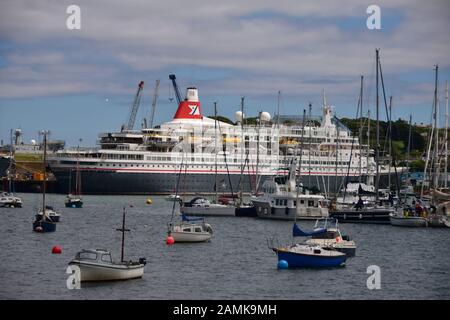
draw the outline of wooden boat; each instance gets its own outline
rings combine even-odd
[[[109,251],[102,249],[84,249],[77,253],[74,259],[69,262],[69,265],[74,265],[80,267],[80,281],[108,281],[125,280],[139,278],[143,276],[146,263],[146,258],[141,258],[137,261],[124,261],[124,246],[125,240],[124,233],[130,230],[125,228],[125,209],[124,207],[123,216],[123,220],[122,229],[115,229],[122,232],[121,258],[120,262],[114,262]]]

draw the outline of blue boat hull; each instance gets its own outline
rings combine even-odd
[[[324,256],[317,256],[301,254],[289,252],[281,251],[277,251],[278,257],[278,261],[285,260],[288,264],[288,268],[305,267],[317,268],[328,267],[335,267],[344,266],[346,259],[346,255],[338,256],[332,256],[328,257]]]
[[[56,230],[56,223],[52,222],[36,220],[37,221],[33,222],[33,231],[40,232],[55,232]]]
[[[82,208],[83,202],[81,201],[75,201],[71,202],[67,202],[65,203],[65,207],[70,208]]]

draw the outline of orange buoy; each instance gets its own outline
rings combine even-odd
[[[166,244],[169,245],[173,245],[175,243],[175,239],[171,236],[169,235],[166,239]]]
[[[52,254],[61,254],[62,252],[62,250],[60,246],[54,246],[52,249]]]

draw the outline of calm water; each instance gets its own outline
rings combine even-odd
[[[275,235],[281,240],[290,241],[292,222],[260,220],[253,218],[208,218],[215,232],[211,243],[165,245],[166,223],[170,219],[172,203],[165,201],[163,197],[152,197],[153,205],[145,205],[146,196],[84,196],[85,207],[81,209],[64,208],[64,196],[50,194],[48,202],[63,214],[55,233],[43,234],[34,233],[31,229],[34,208],[39,205],[41,196],[37,194],[21,194],[25,207],[21,209],[0,208],[2,218],[0,256],[0,298],[7,299],[438,299],[450,299],[450,229],[411,229],[388,226],[341,224],[342,233],[351,235],[357,243],[357,256],[348,260],[346,266],[338,269],[316,270],[299,269],[295,270],[277,270],[277,256],[267,248],[266,238]],[[120,259],[120,233],[114,230],[121,226],[122,208],[124,204],[134,204],[127,211],[127,226],[132,232],[127,234],[125,255],[128,260],[146,256],[148,262],[142,279],[119,282],[83,284],[81,290],[67,290],[66,285],[67,275],[65,271],[68,263],[81,248],[105,248],[111,250],[116,259]],[[366,285],[367,275],[366,270],[369,265],[378,265],[381,269],[381,290],[369,290]],[[62,245],[63,252],[59,255],[51,255],[51,248],[55,245]],[[301,227],[309,229],[314,225],[310,222],[300,222]]]

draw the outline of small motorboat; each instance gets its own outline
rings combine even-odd
[[[428,223],[426,218],[425,217],[417,216],[412,215],[409,209],[407,209],[399,208],[396,213],[391,213],[390,215],[390,219],[391,225],[395,226],[408,227],[427,227]]]
[[[168,196],[164,199],[167,201],[173,201],[178,202],[182,201],[182,199],[180,195],[172,194]]]
[[[22,202],[21,198],[18,197],[11,193],[7,192],[2,192],[0,195],[0,207],[17,208],[21,208],[22,206]]]
[[[330,247],[338,251],[345,253],[349,257],[355,256],[356,250],[356,245],[354,241],[350,239],[349,235],[342,235],[338,226],[338,220],[331,218],[326,218],[324,219],[319,219],[316,221],[315,230],[319,230],[320,228],[324,228],[327,230],[325,232],[314,235],[310,239],[306,240],[306,244],[318,245],[322,247]],[[321,223],[322,225],[319,229],[319,226]]]
[[[146,262],[145,258],[140,258],[138,262],[128,261],[114,262],[109,251],[102,249],[84,249],[77,253],[75,258],[69,262],[69,265],[77,265],[80,269],[80,281],[106,281],[123,280],[139,278],[143,277]]]
[[[273,250],[278,254],[278,261],[283,260],[287,262],[289,268],[304,267],[339,267],[345,265],[346,258],[346,254],[335,250],[331,248],[327,248],[316,245],[300,244],[293,244],[285,247],[273,248]]]
[[[66,196],[65,203],[65,207],[72,208],[81,208],[83,204],[83,202],[80,196],[70,194]]]
[[[235,207],[230,205],[225,205],[216,203],[212,203],[208,200],[204,198],[200,197],[196,197],[189,202],[183,204],[183,205],[180,209],[181,213],[186,215],[203,216],[235,216]]]
[[[80,268],[80,281],[104,281],[125,280],[139,278],[143,276],[146,259],[140,257],[138,261],[124,261],[125,233],[130,230],[125,228],[125,220],[126,212],[124,206],[123,211],[123,219],[122,228],[116,230],[122,232],[121,253],[121,258],[120,262],[114,262],[109,251],[102,249],[84,249],[77,253],[74,259],[69,262],[69,266],[74,264]]]
[[[188,217],[182,214],[182,221],[177,223],[169,222],[168,227],[168,235],[174,237],[175,243],[180,242],[203,242],[210,241],[212,236],[213,232],[211,225],[205,222],[203,218],[198,218]]]
[[[51,222],[59,222],[60,220],[61,214],[57,213],[52,206],[46,205],[45,208],[45,213],[47,217],[47,218],[51,220]],[[43,210],[41,208],[36,215],[36,219],[38,220],[41,219],[41,218],[43,214]]]

